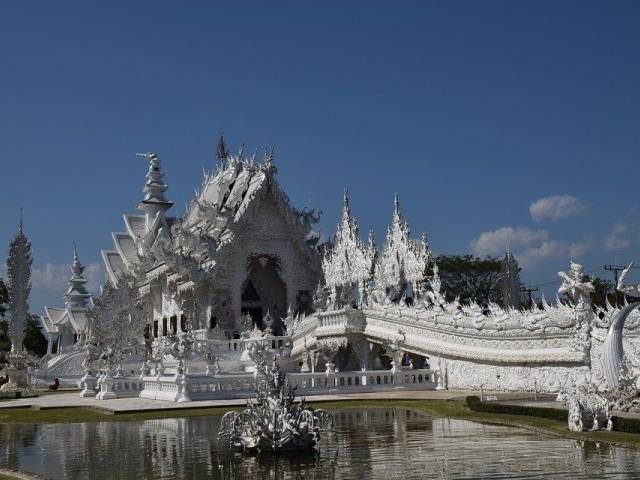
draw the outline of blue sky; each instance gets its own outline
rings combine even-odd
[[[342,189],[348,187],[363,234],[373,228],[380,242],[391,216],[394,191],[400,194],[402,208],[416,235],[425,230],[435,253],[500,253],[509,242],[523,265],[522,279],[531,284],[553,282],[572,254],[591,271],[606,263],[640,260],[640,200],[637,193],[640,154],[640,5],[636,2],[190,2],[12,2],[0,6],[0,205],[0,245],[7,245],[15,231],[19,207],[24,207],[26,229],[33,242],[35,262],[32,310],[41,311],[42,303],[61,304],[74,240],[95,286],[101,277],[99,250],[111,246],[110,232],[122,230],[122,214],[135,212],[147,166],[133,154],[142,151],[155,151],[163,161],[174,214],[180,214],[206,169],[216,166],[212,153],[221,128],[234,148],[244,141],[250,151],[275,145],[280,181],[297,207],[307,204],[323,209],[322,231],[332,234],[340,211]]]

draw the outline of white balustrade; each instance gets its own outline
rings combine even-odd
[[[287,381],[296,388],[296,394],[319,395],[340,392],[370,392],[401,389],[432,390],[436,388],[436,372],[430,369],[403,369],[401,370],[380,370],[345,372],[287,373]],[[144,389],[140,393],[140,397],[153,399],[175,401],[244,398],[255,395],[255,375],[251,373],[238,373],[217,375],[197,374],[188,374],[183,377],[173,376],[148,376],[143,378]]]
[[[206,346],[212,349],[214,353],[224,354],[229,353],[236,353],[241,354],[252,342],[263,342],[267,345],[269,349],[273,350],[280,354],[289,352],[291,344],[290,337],[286,336],[269,336],[257,338],[245,338],[224,340],[202,339],[197,340],[197,347],[201,349]]]
[[[96,395],[96,398],[100,400],[106,400],[116,398],[128,398],[139,397],[143,389],[143,382],[137,377],[130,377],[122,376],[118,377],[106,376],[103,374],[98,378],[99,391]]]
[[[394,371],[390,370],[375,370],[355,372],[327,372],[305,373],[288,373],[287,377],[291,385],[296,387],[298,394],[321,394],[330,391],[364,391],[373,392],[382,390],[401,389],[415,389],[430,390],[436,388],[436,373],[430,369],[403,370]]]

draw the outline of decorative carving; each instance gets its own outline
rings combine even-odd
[[[23,224],[21,215],[19,226],[19,230],[10,243],[7,261],[7,271],[9,283],[10,299],[9,304],[8,335],[11,342],[11,352],[15,354],[22,353],[25,334],[26,322],[29,315],[28,300],[31,289],[31,273],[32,259],[31,244],[24,233]]]
[[[293,450],[306,450],[313,449],[321,439],[321,432],[332,432],[334,428],[333,418],[327,411],[307,408],[303,399],[298,403],[294,402],[295,397],[293,388],[289,385],[285,375],[267,349],[258,342],[253,342],[251,356],[256,363],[258,379],[256,387],[256,401],[248,403],[248,407],[242,412],[228,412],[222,419],[217,443],[224,441],[228,447],[246,452],[274,452]]]
[[[611,410],[607,399],[597,393],[591,388],[582,385],[576,392],[572,393],[562,392],[557,399],[569,408],[568,421],[569,430],[579,432],[584,431],[588,429],[592,431],[599,430],[612,430]]]

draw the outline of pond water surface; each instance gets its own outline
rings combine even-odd
[[[35,472],[53,479],[281,479],[349,479],[498,478],[502,479],[523,478],[618,478],[623,479],[640,478],[640,455],[633,449],[566,439],[515,428],[496,426],[431,416],[402,408],[335,411],[336,431],[334,438],[327,438],[316,454],[248,457],[219,449],[216,442],[220,417],[164,419],[139,422],[112,422],[38,425],[0,425],[0,466]]]

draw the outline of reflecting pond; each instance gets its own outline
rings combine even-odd
[[[220,417],[181,418],[143,421],[36,425],[0,425],[1,466],[35,472],[52,479],[174,479],[315,479],[464,478],[638,478],[640,474],[640,455],[633,449],[565,439],[526,430],[431,416],[402,408],[335,411],[336,433],[315,454],[247,457],[217,448],[216,441]]]

